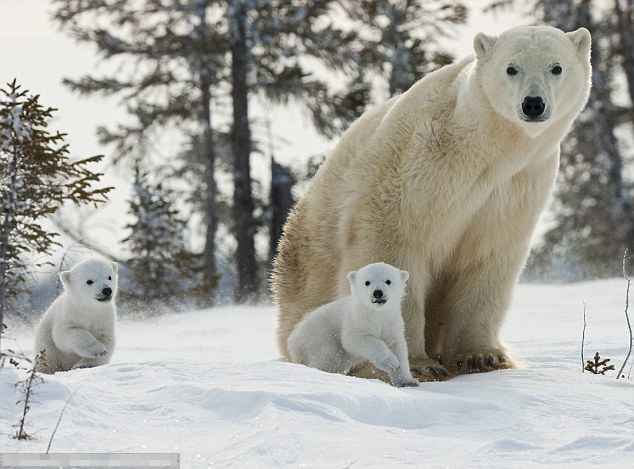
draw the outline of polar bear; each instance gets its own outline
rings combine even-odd
[[[460,373],[512,367],[513,363],[498,336],[514,287],[526,259],[533,230],[553,188],[558,168],[560,143],[587,101],[591,84],[590,33],[583,28],[568,33],[546,26],[512,28],[496,37],[478,33],[473,40],[475,55],[441,68],[414,84],[408,91],[363,114],[345,133],[332,153],[320,167],[306,193],[293,208],[287,220],[272,270],[271,286],[279,306],[278,341],[283,356],[288,360],[287,337],[306,313],[350,291],[346,273],[372,262],[386,262],[410,273],[403,309],[406,339],[415,376],[420,379],[444,379],[449,371]]]
[[[118,280],[117,274],[118,266],[116,262],[108,262],[96,259],[89,259],[77,264],[69,271],[64,271],[59,275],[65,290],[49,307],[36,327],[35,336],[35,352],[45,350],[46,364],[41,367],[40,371],[51,373],[58,371],[65,371],[75,368],[92,367],[105,364],[110,361],[115,345],[115,331],[116,309],[115,302]]]
[[[409,273],[384,263],[375,263],[366,266],[357,271],[349,272],[347,276],[352,293],[320,307],[306,315],[296,326],[288,339],[288,350],[292,361],[325,371],[345,374],[367,360],[380,370],[387,372],[391,383],[396,387],[415,386],[419,383],[411,376],[408,359],[407,347],[404,335],[404,325],[401,313],[401,303]]]

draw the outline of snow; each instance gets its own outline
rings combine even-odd
[[[588,360],[597,350],[619,369],[627,352],[629,337],[625,321],[625,280],[615,279],[568,285],[519,285],[502,335],[523,367],[519,369],[461,376],[445,382],[422,383],[420,387],[398,389],[381,382],[330,374],[279,360],[275,337],[276,312],[274,307],[224,307],[145,320],[120,319],[118,326],[118,347],[110,364],[99,368],[72,371],[45,377],[28,415],[27,432],[38,430],[35,441],[16,441],[7,436],[19,419],[18,395],[12,386],[25,373],[7,368],[0,370],[0,452],[43,452],[66,399],[74,392],[53,442],[51,452],[180,452],[182,467],[342,467],[534,467],[603,465],[607,467],[630,467],[634,458],[634,385],[631,379],[617,379],[614,370],[604,376],[581,372],[580,344],[583,325],[583,302],[587,303],[585,356]],[[18,342],[25,348],[31,345],[32,332],[16,331]]]

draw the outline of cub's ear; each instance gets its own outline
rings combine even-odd
[[[409,277],[409,272],[404,270],[400,270],[400,276],[403,283],[407,282],[407,281]]]
[[[352,271],[347,274],[347,277],[351,285],[354,285],[354,280],[355,282],[357,272],[356,271]]]
[[[62,272],[61,272],[59,277],[64,287],[67,288],[70,286],[71,282],[71,278],[70,271],[64,271]]]
[[[117,262],[111,262],[111,266],[113,270],[114,273],[116,274],[118,271],[118,266]]]
[[[586,28],[582,27],[574,31],[566,33],[565,34],[576,48],[580,55],[585,56],[589,56],[591,49],[591,36],[589,32]]]
[[[490,36],[483,33],[479,33],[474,37],[473,46],[477,60],[485,60],[488,56],[493,48],[497,40],[497,36]]]

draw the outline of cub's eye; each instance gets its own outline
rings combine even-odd
[[[556,75],[560,75],[563,71],[562,67],[559,65],[555,65],[551,70],[552,74]]]
[[[365,286],[370,286],[370,281],[366,281],[365,284]]]
[[[109,275],[108,280],[111,280],[111,276],[110,277]]]
[[[512,66],[508,66],[506,70],[506,73],[511,76],[517,75],[518,71],[518,70],[516,67]]]
[[[92,285],[94,282],[92,280],[88,280],[87,283],[88,285]]]
[[[386,280],[386,282],[384,282],[388,285],[391,285],[391,280]]]

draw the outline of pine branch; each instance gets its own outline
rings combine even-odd
[[[599,352],[596,352],[593,360],[587,360],[585,370],[589,371],[594,374],[598,374],[605,375],[606,371],[613,370],[615,369],[614,365],[608,365],[609,359],[601,359]]]

